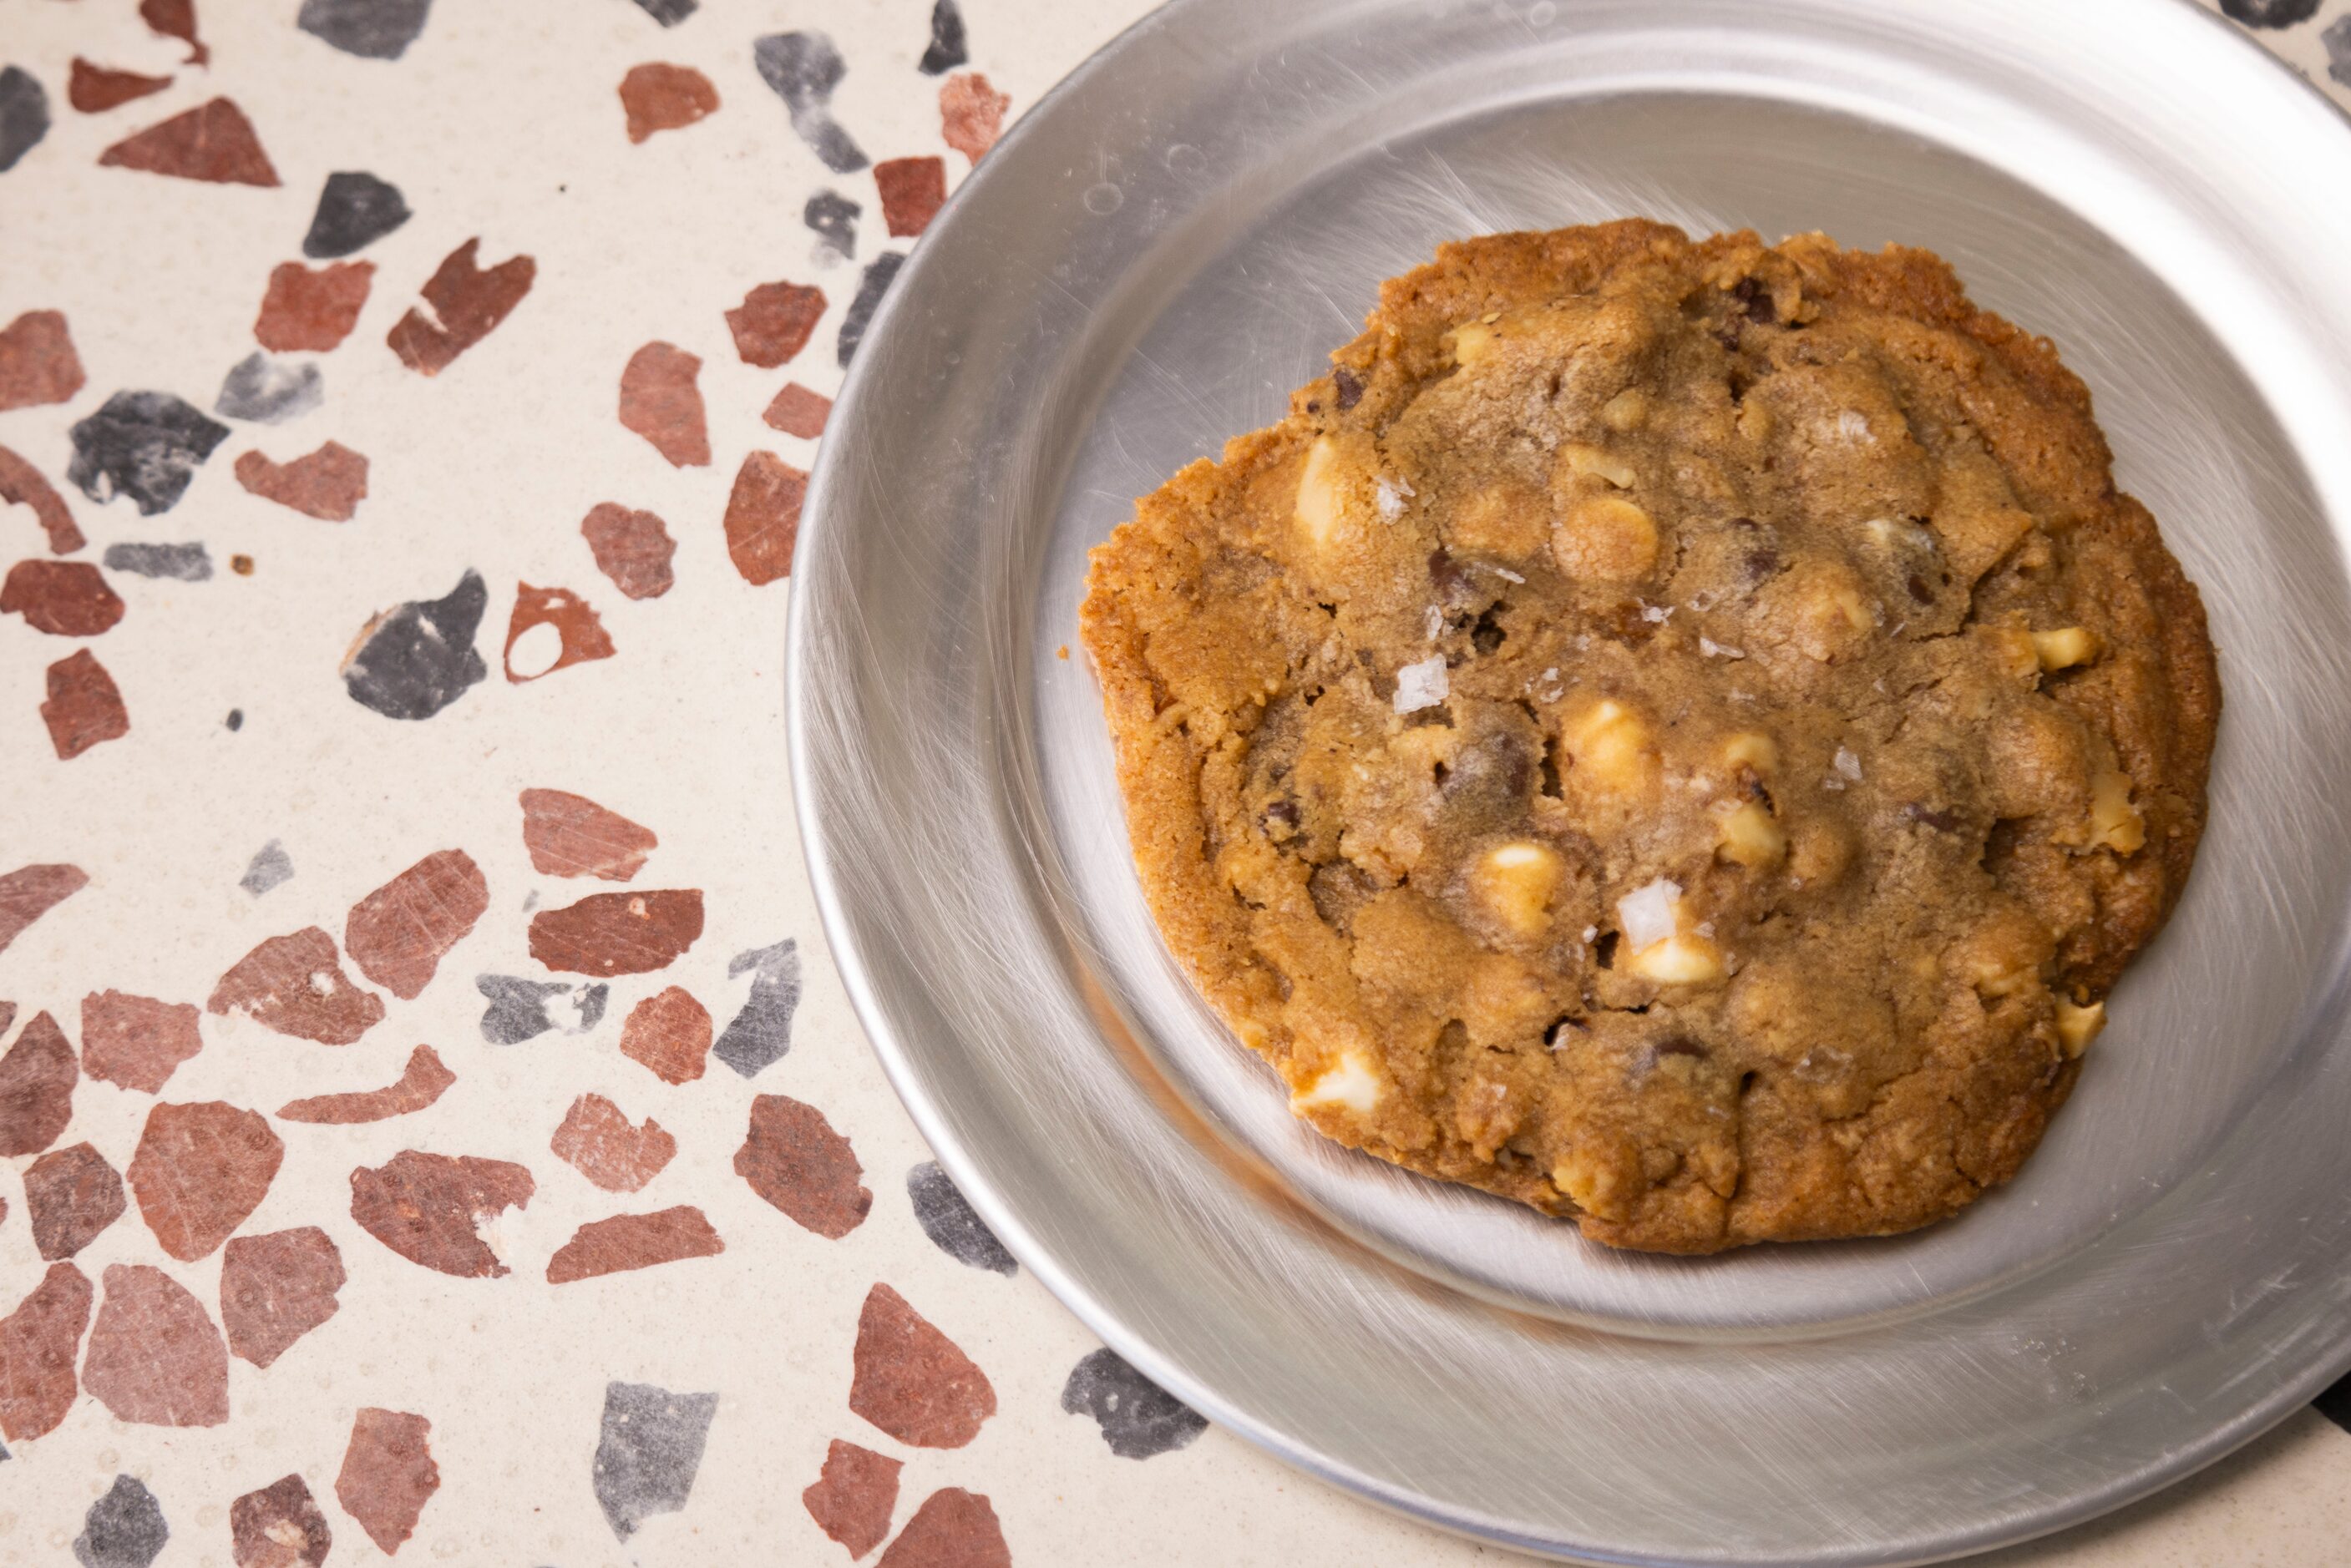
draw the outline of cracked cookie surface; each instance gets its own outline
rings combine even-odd
[[[1917,249],[1862,254],[1813,234],[1774,245],[1631,222],[1449,244],[1432,265],[1385,284],[1366,328],[1275,424],[1179,472],[1094,553],[1081,631],[1103,690],[1138,871],[1165,939],[1222,1016],[1288,1083],[1293,1110],[1328,1136],[1412,1169],[1524,1201],[1617,1247],[1698,1253],[1755,1241],[1889,1233],[1945,1218],[2017,1172],[2073,1085],[2116,975],[2166,919],[2193,859],[2220,694],[2201,605],[2142,505],[2116,490],[2086,391],[2048,344],[1972,306],[1945,263]]]

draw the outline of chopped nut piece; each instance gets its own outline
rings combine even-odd
[[[1537,842],[1519,839],[1489,849],[1479,859],[1471,874],[1471,888],[1479,901],[1512,932],[1525,938],[1538,935],[1550,925],[1550,902],[1564,876],[1564,863],[1557,852]]]
[[[2105,1024],[2105,1010],[2104,1001],[2079,1006],[2060,996],[2055,1002],[2055,1023],[2060,1043],[2068,1059],[2079,1058]]]
[[[1603,405],[1600,410],[1601,421],[1610,430],[1623,434],[1637,429],[1646,422],[1649,410],[1649,400],[1639,388],[1628,388]]]
[[[2126,774],[2111,770],[2098,775],[2093,785],[2090,822],[2094,846],[2105,847],[2121,854],[2133,854],[2145,846],[2146,835],[2143,818],[2130,801],[2131,781]]]
[[[1722,745],[1721,754],[1725,763],[1733,767],[1743,765],[1761,774],[1768,774],[1776,769],[1779,760],[1777,744],[1771,735],[1759,732],[1740,732],[1731,735]]]
[[[1306,1109],[1322,1106],[1337,1106],[1364,1115],[1376,1108],[1385,1092],[1380,1075],[1364,1054],[1351,1049],[1343,1053],[1338,1064],[1322,1072],[1309,1087],[1292,1096],[1293,1109]]]
[[[1658,553],[1658,535],[1653,519],[1641,507],[1620,497],[1604,494],[1577,501],[1554,527],[1552,535],[1552,553],[1562,570],[1573,578],[1600,582],[1633,582],[1646,576],[1655,566]]]
[[[2031,633],[2030,638],[2039,670],[2045,672],[2058,670],[2083,664],[2095,658],[2099,650],[2095,637],[2083,627],[2074,626],[2051,631]]]
[[[1597,478],[1618,489],[1630,489],[1637,480],[1637,472],[1630,463],[1601,448],[1588,444],[1570,442],[1559,448],[1559,462],[1572,476]]]
[[[1792,645],[1809,659],[1826,663],[1855,651],[1876,624],[1855,572],[1841,561],[1816,556],[1799,561],[1761,590],[1759,607],[1766,621],[1786,626]]]
[[[1635,713],[1614,700],[1600,700],[1564,729],[1563,737],[1576,779],[1588,787],[1610,794],[1645,794],[1655,788],[1659,764],[1647,724]]]
[[[1721,858],[1752,868],[1775,864],[1786,852],[1787,836],[1769,810],[1753,801],[1740,804],[1722,817],[1717,854]]]
[[[1301,475],[1295,513],[1311,547],[1319,551],[1328,544],[1340,524],[1342,508],[1337,490],[1339,458],[1335,443],[1326,437],[1316,440],[1309,450]]]
[[[1663,984],[1702,984],[1722,980],[1726,971],[1719,948],[1703,937],[1683,934],[1667,938],[1636,952],[1632,961],[1633,973]]]

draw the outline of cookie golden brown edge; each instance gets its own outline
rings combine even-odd
[[[1295,1113],[1331,1137],[1410,1169],[1527,1203],[1614,1247],[1699,1254],[1747,1243],[1893,1233],[1944,1219],[2016,1174],[2076,1080],[2112,985],[2175,904],[2197,846],[2220,692],[2200,601],[2140,504],[2117,491],[2087,390],[2047,342],[1974,306],[1944,261],[1915,248],[1863,254],[1813,234],[1775,244],[1632,221],[1447,244],[1432,264],[1384,284],[1365,328],[1276,423],[1176,473],[1093,554],[1081,630],[1102,691],[1137,871],[1165,940],[1233,1032],[1280,1073]]]

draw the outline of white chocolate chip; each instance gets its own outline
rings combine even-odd
[[[1376,1108],[1385,1091],[1381,1076],[1363,1053],[1352,1050],[1343,1052],[1338,1064],[1322,1072],[1308,1088],[1293,1096],[1291,1103],[1294,1109],[1334,1105],[1364,1115]]]

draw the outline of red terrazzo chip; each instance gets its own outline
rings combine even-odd
[[[92,1145],[85,1142],[43,1155],[25,1170],[24,1183],[26,1210],[36,1246],[44,1260],[54,1262],[71,1258],[125,1213],[126,1200],[121,1178]]]
[[[192,1003],[172,1003],[110,990],[84,995],[80,1012],[82,1071],[92,1078],[151,1095],[160,1092],[179,1064],[202,1050],[198,1009]]]
[[[393,1554],[413,1534],[424,1505],[440,1487],[440,1472],[429,1449],[430,1421],[422,1416],[364,1407],[357,1412],[350,1439],[334,1488],[339,1501],[381,1551]]]
[[[567,877],[592,877],[615,881],[632,880],[659,840],[651,830],[580,795],[550,789],[525,789],[519,797],[524,815],[523,836],[534,868],[545,874]]]
[[[81,549],[87,542],[61,495],[29,462],[12,451],[0,446],[0,502],[28,506],[34,513],[53,553],[68,554]]]
[[[725,1245],[698,1207],[680,1206],[649,1214],[619,1216],[582,1224],[549,1262],[546,1277],[550,1283],[563,1283],[722,1253]]]
[[[619,1049],[668,1083],[678,1085],[703,1076],[713,1037],[713,1020],[705,1007],[682,987],[672,986],[635,1004],[624,1024]]]
[[[267,1487],[236,1497],[230,1509],[233,1559],[237,1568],[319,1568],[326,1562],[332,1540],[330,1527],[300,1474],[288,1474]]]
[[[381,1167],[355,1168],[350,1177],[352,1219],[392,1251],[426,1268],[458,1277],[499,1278],[510,1272],[479,1235],[477,1226],[508,1208],[527,1207],[536,1187],[528,1168],[507,1161],[471,1157],[450,1157],[404,1149]]]
[[[225,974],[207,1002],[207,1011],[218,1016],[239,1011],[265,1028],[291,1036],[335,1045],[352,1044],[384,1016],[381,999],[356,987],[341,969],[332,936],[316,926],[266,940],[251,950]]]
[[[77,1397],[76,1362],[83,1332],[89,1324],[94,1293],[88,1279],[70,1262],[57,1262],[5,1318],[0,1320],[0,1432],[10,1441],[41,1437],[61,1424]]]
[[[641,1127],[632,1123],[617,1105],[601,1096],[588,1093],[575,1099],[551,1141],[552,1151],[601,1189],[619,1193],[639,1190],[675,1157],[676,1139],[649,1116]]]
[[[68,401],[85,386],[86,377],[72,341],[66,317],[57,310],[24,311],[0,332],[0,410]]]
[[[100,166],[120,167],[203,182],[276,187],[280,182],[246,115],[225,96],[182,113],[121,140],[105,151],[99,160]]]
[[[721,106],[718,93],[705,75],[690,67],[664,63],[645,63],[629,69],[617,90],[625,110],[628,140],[633,144],[643,142],[656,132],[685,127],[716,111]]]
[[[87,114],[102,112],[162,90],[172,84],[171,77],[151,77],[130,71],[99,67],[77,55],[71,62],[68,93],[68,101],[77,111]]]
[[[444,259],[421,291],[432,315],[412,307],[388,334],[387,342],[403,364],[425,376],[435,376],[493,331],[528,293],[536,277],[536,261],[525,254],[485,270],[476,265],[479,238],[467,241]]]
[[[809,476],[768,451],[755,450],[747,456],[734,482],[724,519],[729,557],[747,582],[758,587],[789,576]]]
[[[315,451],[280,465],[256,450],[239,454],[233,468],[236,479],[247,492],[322,521],[348,522],[368,493],[369,459],[330,439]]]
[[[510,683],[528,683],[575,664],[611,658],[617,650],[591,607],[567,589],[538,587],[518,581],[517,601],[510,617],[504,658],[506,674]],[[514,657],[516,646],[527,632],[542,624],[554,627],[559,639],[557,657],[542,668],[532,670],[528,664],[518,669]]]
[[[90,563],[33,558],[16,563],[0,584],[0,614],[21,614],[31,628],[49,635],[88,637],[103,634],[121,619],[126,605],[107,583],[99,569]]]
[[[300,262],[287,261],[273,268],[254,330],[260,346],[273,352],[332,350],[350,333],[369,296],[374,267],[371,262],[334,262],[314,271]]]
[[[1000,137],[1004,114],[1010,102],[1008,95],[995,91],[985,74],[970,73],[953,76],[941,87],[939,97],[944,140],[976,165]]]
[[[191,52],[186,63],[198,66],[206,65],[210,50],[198,38],[193,0],[141,0],[139,14],[149,27],[156,33],[179,39],[190,46]]]
[[[0,877],[0,951],[4,951],[20,933],[50,909],[88,884],[88,875],[75,866],[53,863],[26,865]]]
[[[369,1123],[413,1113],[433,1105],[456,1080],[430,1045],[418,1045],[412,1054],[399,1080],[383,1089],[310,1096],[291,1101],[277,1111],[279,1119],[305,1124],[350,1125]]]
[[[78,1073],[69,1042],[49,1013],[36,1012],[0,1062],[0,1157],[36,1154],[47,1149],[63,1131],[71,1117],[71,1097]]]
[[[162,1271],[145,1265],[111,1265],[104,1271],[104,1297],[90,1334],[82,1371],[83,1386],[121,1421],[174,1427],[216,1427],[228,1419],[227,1353],[220,1334],[196,1298]]]
[[[128,1174],[144,1220],[166,1253],[182,1262],[194,1262],[214,1251],[261,1202],[284,1158],[284,1146],[260,1114],[215,1101],[187,1104],[159,1103],[151,1108]]]
[[[785,433],[803,439],[815,440],[822,435],[831,409],[831,400],[796,382],[786,385],[770,402],[762,416],[767,424]]]
[[[877,1568],[1011,1568],[1011,1557],[988,1498],[956,1488],[945,1488],[928,1497],[877,1563]]]
[[[710,461],[705,407],[696,381],[702,359],[669,343],[656,340],[641,346],[629,359],[621,379],[618,411],[621,423],[653,445],[674,467],[706,465]]]
[[[831,1441],[819,1480],[800,1494],[807,1511],[826,1535],[848,1550],[853,1559],[862,1557],[886,1538],[897,1494],[902,1462],[839,1438]]]
[[[405,1001],[418,997],[435,973],[439,961],[471,930],[489,904],[486,884],[476,864],[462,850],[449,849],[430,854],[356,903],[348,914],[344,940],[346,950],[366,978]]]
[[[298,1340],[332,1317],[339,1308],[338,1293],[347,1278],[339,1250],[323,1230],[310,1226],[230,1240],[224,1251],[220,1290],[222,1317],[228,1345],[235,1355],[258,1367],[268,1367]]]
[[[675,546],[662,518],[651,512],[626,508],[611,503],[601,503],[591,509],[583,519],[580,532],[589,544],[600,569],[631,599],[656,598],[666,593],[674,583],[671,563]]]
[[[102,742],[121,737],[130,732],[130,721],[120,692],[110,674],[86,648],[48,666],[46,674],[47,695],[39,710],[56,753],[60,760],[71,760]]]
[[[920,235],[946,201],[945,163],[939,157],[932,156],[885,161],[875,165],[873,171],[889,234],[895,238]]]
[[[757,286],[747,292],[741,305],[724,313],[742,361],[760,368],[774,369],[790,360],[805,347],[826,309],[827,298],[820,287],[780,281]]]
[[[758,1096],[752,1104],[747,1137],[734,1158],[734,1168],[763,1199],[803,1227],[828,1239],[840,1239],[860,1225],[870,1212],[872,1194],[861,1184],[862,1168],[851,1145],[815,1107],[783,1096]]]
[[[549,969],[601,977],[656,971],[686,951],[704,930],[703,896],[699,889],[595,894],[565,908],[539,911],[528,928],[530,955]]]
[[[984,1374],[958,1347],[889,1286],[879,1282],[871,1289],[862,1311],[854,1353],[854,1376],[849,1402],[851,1410],[902,1442],[915,1447],[950,1449],[967,1445],[998,1407],[994,1390]]]

